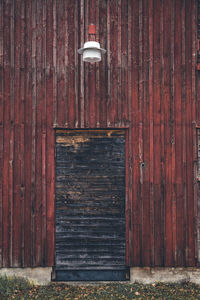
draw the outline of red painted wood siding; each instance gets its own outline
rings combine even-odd
[[[76,0],[2,0],[0,4],[0,196],[0,267],[50,266],[54,264],[54,222],[55,218],[54,201],[55,164],[54,159],[55,137],[54,128],[127,128],[127,212],[129,219],[127,262],[130,266],[195,266],[200,261],[199,194],[195,171],[197,151],[195,126],[200,125],[200,109],[197,93],[200,89],[199,78],[196,74],[197,48],[196,38],[197,26],[197,0]],[[107,53],[99,64],[83,63],[77,51],[88,38],[88,26],[91,22],[96,24],[97,38]]]

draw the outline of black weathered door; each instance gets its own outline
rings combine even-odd
[[[58,130],[56,133],[56,223],[55,268],[54,272],[55,280],[123,280],[128,279],[127,272],[125,265],[125,150],[125,138],[124,131],[120,130]]]

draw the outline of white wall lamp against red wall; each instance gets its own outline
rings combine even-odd
[[[78,49],[78,53],[81,54],[83,54],[83,61],[92,63],[101,61],[101,55],[106,53],[106,50],[101,48],[100,47],[100,43],[95,41],[96,32],[96,28],[94,24],[90,24],[88,34],[89,32],[89,41],[85,42],[83,48]]]

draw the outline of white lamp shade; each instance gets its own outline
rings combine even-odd
[[[88,62],[97,62],[101,61],[101,54],[100,50],[93,48],[95,49],[89,48],[91,49],[86,49],[83,53],[83,61]]]
[[[83,48],[79,49],[78,52],[79,54],[83,54],[83,61],[87,62],[91,62],[92,63],[101,61],[101,55],[102,53],[105,54],[106,50],[101,48],[99,43],[94,41],[90,41],[85,43]]]

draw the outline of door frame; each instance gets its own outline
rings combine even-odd
[[[104,131],[111,130],[123,130],[125,134],[125,225],[126,223],[125,230],[125,235],[126,239],[125,244],[126,268],[126,280],[130,280],[130,243],[129,239],[130,227],[130,216],[129,216],[131,209],[131,198],[132,200],[131,193],[131,187],[132,185],[130,181],[130,177],[129,172],[130,174],[129,157],[129,146],[130,148],[129,138],[131,131],[129,126],[119,126],[121,127],[93,128],[76,128],[58,127],[54,127],[54,141],[55,139],[54,148],[54,166],[56,169],[56,131],[60,130],[67,131],[93,131],[100,130]],[[55,237],[54,240],[54,265],[52,268],[51,280],[54,281],[63,281],[63,276],[59,279],[56,273],[55,254]],[[54,208],[56,207],[55,204],[56,199],[55,195],[55,189],[54,191]],[[56,228],[54,225],[54,238],[56,234]],[[105,281],[106,277],[102,280],[100,277],[99,281]],[[56,209],[54,212],[54,218],[55,220],[56,213]],[[84,279],[80,277],[80,281],[84,281]],[[57,187],[54,183],[54,189]],[[92,277],[92,269],[91,271],[91,279]],[[120,279],[116,279],[117,282]],[[55,178],[56,181],[56,175],[54,178]],[[56,173],[54,169],[55,175]],[[92,279],[89,280],[92,281]]]

